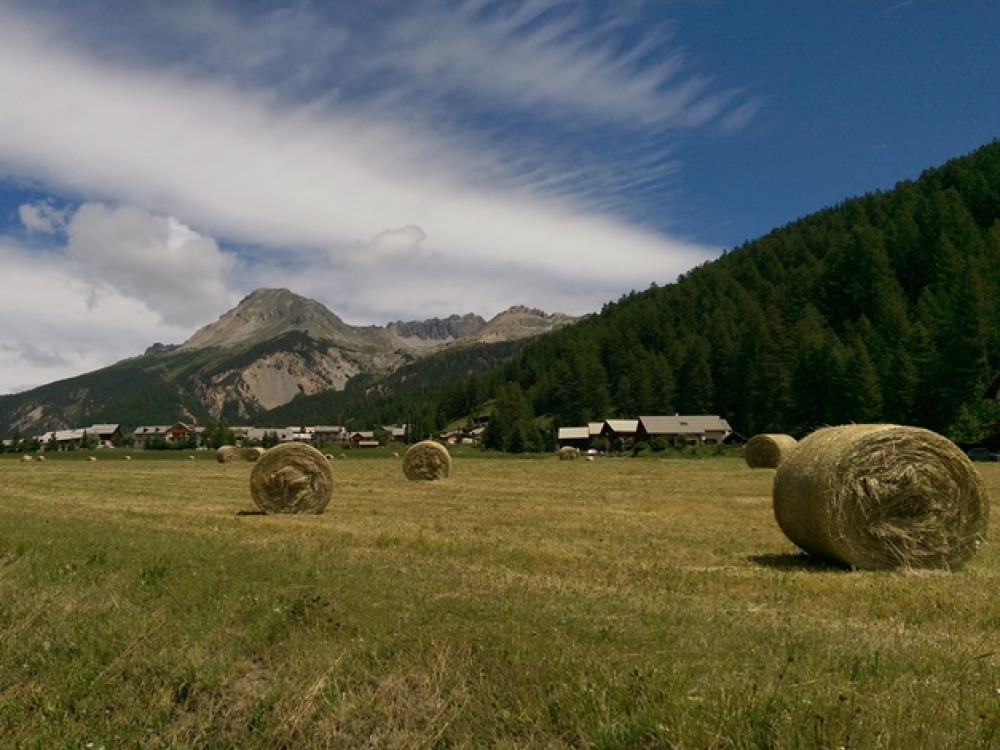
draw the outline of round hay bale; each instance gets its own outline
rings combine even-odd
[[[223,445],[217,449],[216,454],[217,461],[220,463],[225,463],[238,462],[241,457],[240,449],[236,446],[232,445]]]
[[[45,461],[46,459],[46,457],[45,456],[40,454],[36,457],[38,461]]]
[[[425,440],[412,445],[405,453],[403,459],[403,472],[408,480],[438,480],[450,477],[452,469],[452,459],[446,448],[441,444],[432,440]]]
[[[254,465],[251,474],[251,492],[256,505],[266,513],[305,514],[321,514],[332,498],[334,483],[333,471],[323,454],[308,444],[292,442],[279,445],[267,450]]]
[[[191,455],[189,455],[188,458],[190,461],[194,461],[195,460],[195,456]]]
[[[126,455],[125,457],[124,455],[124,460],[129,461],[131,461],[132,460],[130,455]]]
[[[248,462],[256,462],[262,457],[266,450],[262,447],[249,447],[244,454],[244,459]]]
[[[777,468],[772,489],[773,511],[778,524],[789,539],[809,554],[859,569],[918,568],[956,569],[978,550],[986,534],[990,500],[981,478],[966,455],[952,441],[926,429],[886,424],[865,424],[823,428],[807,436]]]
[[[88,461],[95,462],[97,461],[97,457],[93,456],[89,456],[88,459]]]
[[[29,455],[25,455],[21,458],[23,462],[29,462],[33,460],[33,457]]]
[[[745,446],[744,452],[746,464],[751,468],[775,468],[793,451],[799,442],[789,434],[760,434],[752,436]]]
[[[575,460],[579,458],[580,452],[578,448],[571,446],[562,446],[557,453],[559,460]]]

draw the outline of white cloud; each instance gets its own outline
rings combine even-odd
[[[68,226],[69,241],[67,254],[93,283],[114,287],[118,293],[140,301],[167,322],[182,325],[194,325],[226,310],[232,300],[224,282],[224,276],[235,264],[234,258],[220,251],[214,239],[199,234],[172,217],[155,216],[144,210],[129,206],[113,208],[88,202],[78,209]]]
[[[7,242],[2,287],[11,293],[32,289],[24,304],[46,309],[27,325],[32,335],[0,334],[0,389],[136,354],[155,339],[179,342],[256,286],[284,286],[318,300],[354,324],[472,312],[489,316],[516,303],[576,314],[592,311],[629,290],[667,282],[716,252],[636,226],[612,213],[617,194],[639,193],[671,172],[667,146],[649,152],[643,139],[662,128],[741,127],[754,109],[690,71],[665,34],[629,47],[615,30],[615,18],[579,29],[570,3],[469,3],[397,5],[383,23],[332,22],[306,4],[260,17],[208,4],[186,4],[124,19],[111,30],[82,22],[90,11],[67,4],[55,15],[0,6],[0,170],[81,202],[73,216],[47,201],[21,204],[19,218],[28,234],[68,236],[67,245],[34,255]],[[560,142],[558,127],[589,133],[594,152]],[[556,139],[538,139],[533,124],[558,122]],[[75,313],[54,316],[55,298]],[[348,13],[379,15],[361,4]],[[455,97],[471,106],[448,110]],[[125,332],[112,341],[111,326]]]
[[[439,139],[399,126],[313,111],[276,109],[266,99],[213,85],[139,71],[109,70],[89,60],[72,58],[0,31],[0,89],[23,89],[0,112],[0,162],[27,174],[44,174],[63,186],[90,193],[98,191],[126,203],[150,206],[218,236],[284,250],[294,246],[322,248],[346,258],[365,240],[393,227],[419,225],[430,239],[429,248],[452,261],[504,261],[546,269],[553,274],[573,263],[618,287],[666,281],[708,255],[704,250],[629,226],[614,218],[587,215],[569,203],[532,195],[471,187],[461,165],[478,163],[482,158],[459,149],[447,150]]]
[[[19,216],[22,224],[28,233],[55,234],[65,231],[67,220],[67,209],[57,209],[52,203],[43,201],[32,204],[22,204],[19,208]]]
[[[0,266],[5,270],[0,276],[0,318],[8,322],[0,333],[0,393],[14,392],[100,368],[142,352],[155,341],[176,342],[191,335],[187,329],[167,324],[139,301],[119,294],[107,287],[98,289],[80,280],[76,267],[61,253],[26,248],[0,236]]]

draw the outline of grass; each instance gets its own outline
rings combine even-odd
[[[320,517],[238,515],[254,508],[249,492],[250,464],[151,460],[0,462],[0,746],[16,747],[671,748],[833,748],[998,747],[1000,726],[1000,548],[995,535],[961,572],[860,573],[815,564],[783,537],[770,512],[771,470],[749,470],[740,459],[557,461],[456,460],[454,478],[440,483],[407,482],[396,459],[336,461],[336,497]],[[1000,465],[978,465],[994,499],[1000,496]]]

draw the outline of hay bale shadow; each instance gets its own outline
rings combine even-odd
[[[850,566],[835,562],[823,560],[805,553],[767,553],[763,554],[751,555],[746,558],[749,562],[755,565],[783,571],[822,572],[847,572],[851,570]]]

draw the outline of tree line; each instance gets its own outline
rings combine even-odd
[[[524,442],[525,426],[543,415],[548,429],[608,418],[670,413],[713,413],[723,415],[741,433],[778,432],[802,435],[821,425],[855,422],[890,422],[923,426],[961,440],[977,440],[996,427],[997,405],[981,398],[1000,363],[1000,140],[886,191],[855,198],[775,230],[683,275],[674,283],[628,294],[577,324],[538,339],[505,364],[488,373],[467,376],[425,395],[422,408],[445,422],[494,402],[506,428],[498,443]]]

